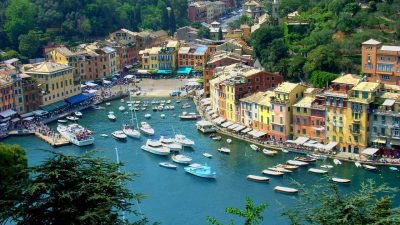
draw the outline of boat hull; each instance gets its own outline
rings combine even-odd
[[[156,149],[149,146],[144,145],[140,148],[143,150],[157,155],[166,156],[170,154],[170,152],[168,152],[160,151]]]

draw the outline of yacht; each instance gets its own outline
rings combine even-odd
[[[71,124],[67,126],[59,124],[57,128],[57,130],[60,134],[62,136],[72,143],[78,146],[84,146],[94,144],[94,140],[93,133],[89,130],[77,124]]]
[[[175,142],[182,144],[182,146],[187,147],[191,147],[195,144],[194,141],[193,141],[189,139],[185,136],[180,134],[176,134],[178,135],[175,135]]]
[[[72,116],[67,116],[66,119],[70,121],[77,121],[80,119],[78,117]]]
[[[134,129],[134,127],[128,124],[124,124],[123,127],[123,133],[130,137],[139,139],[141,135],[139,130]]]
[[[206,178],[210,178],[215,179],[216,177],[216,172],[210,167],[206,165],[194,164],[192,164],[184,168],[185,172],[189,173],[196,176]]]
[[[123,131],[119,130],[115,131],[112,133],[112,136],[116,139],[121,141],[125,141],[127,137],[127,135],[125,135]]]
[[[161,142],[163,146],[170,148],[171,151],[178,151],[182,149],[182,145],[180,143],[176,143],[174,138],[170,138],[163,136],[160,137],[160,142]]]
[[[114,112],[110,111],[107,117],[108,117],[109,120],[115,121],[116,119],[116,115],[115,117]]]
[[[200,118],[200,115],[199,115],[195,113],[190,113],[184,112],[179,116],[180,120],[196,120]]]
[[[170,149],[164,146],[163,146],[161,142],[157,140],[152,140],[148,139],[145,145],[141,146],[142,150],[147,151],[154,154],[161,155],[169,155],[170,153]]]
[[[145,116],[143,116],[147,119],[150,119],[151,118],[151,114],[145,114]]]
[[[191,163],[192,159],[192,158],[189,157],[184,155],[178,154],[179,155],[174,155],[171,157],[174,162],[182,164],[187,164]]]
[[[119,109],[119,111],[125,111],[125,107],[124,106],[120,106]]]
[[[154,130],[150,125],[149,123],[145,122],[141,122],[141,125],[140,130],[144,133],[148,135],[154,135],[155,131]]]

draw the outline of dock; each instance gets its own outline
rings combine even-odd
[[[50,145],[54,147],[59,147],[67,145],[71,144],[70,143],[68,140],[63,137],[61,137],[57,140],[54,139],[54,138],[47,136],[44,135],[38,132],[35,132],[35,136],[39,138],[44,141]]]

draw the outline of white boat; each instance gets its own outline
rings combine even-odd
[[[158,164],[162,167],[163,167],[171,169],[177,169],[177,166],[173,164],[166,162],[162,162]]]
[[[269,170],[263,170],[262,173],[264,174],[276,176],[282,176],[285,174],[282,172],[275,171]]]
[[[106,102],[106,106],[110,106],[112,104],[110,102]]]
[[[122,130],[118,130],[113,132],[112,131],[112,136],[116,139],[122,141],[126,140],[127,136],[127,134],[126,136]]]
[[[282,152],[285,153],[289,153],[290,151],[286,149],[282,149]]]
[[[160,106],[157,107],[158,112],[159,111],[163,111],[164,107],[160,105]]]
[[[94,140],[93,134],[91,131],[77,124],[71,124],[67,126],[59,124],[57,127],[57,131],[59,132],[61,136],[65,138],[72,143],[78,146],[84,146],[93,144],[95,139]]]
[[[263,153],[268,156],[273,156],[277,154],[278,152],[273,150],[263,149]]]
[[[175,106],[171,105],[170,108],[170,110],[174,110],[175,108]]]
[[[299,166],[284,164],[279,164],[274,167],[278,168],[282,168],[290,170],[294,170],[299,168]]]
[[[267,169],[269,170],[278,172],[287,173],[292,173],[293,171],[280,167],[271,167]]]
[[[333,159],[334,164],[337,165],[341,165],[342,164],[340,160],[336,159]]]
[[[169,110],[171,108],[169,106],[165,106],[164,108],[165,110]]]
[[[163,119],[166,117],[165,114],[162,114],[159,116]]]
[[[122,103],[126,101],[123,99],[120,100],[121,104]]]
[[[214,126],[211,122],[202,120],[203,121],[198,121],[196,124],[196,128],[200,131],[205,134],[209,133],[213,133],[217,131],[216,130]]]
[[[78,117],[72,116],[67,116],[66,119],[70,121],[77,121],[80,119]]]
[[[147,119],[150,119],[151,118],[151,114],[145,114],[145,116],[143,116]]]
[[[108,137],[108,135],[106,134],[101,134],[100,136],[104,138]]]
[[[223,138],[220,136],[216,136],[211,138],[216,141],[219,141]]]
[[[130,103],[127,104],[128,107],[132,107],[132,104]]]
[[[155,132],[153,128],[146,122],[141,122],[141,125],[140,130],[144,133],[148,135],[154,135]]]
[[[182,149],[182,145],[180,143],[176,143],[174,138],[170,138],[163,136],[161,136],[159,141],[161,142],[163,146],[170,148],[171,151],[178,151]]]
[[[186,109],[191,107],[190,104],[186,103],[185,102],[182,106],[182,109]]]
[[[146,107],[142,107],[141,109],[142,111],[146,111],[148,109]]]
[[[292,193],[298,193],[298,190],[293,188],[284,187],[280,186],[277,186],[273,189],[277,192]]]
[[[331,180],[337,183],[349,183],[352,181],[349,179],[337,178],[333,177],[332,176]]]
[[[203,153],[203,157],[204,156],[208,158],[211,158],[212,156],[212,154],[207,153]]]
[[[357,161],[355,162],[355,166],[359,168],[362,167],[361,163]]]
[[[123,133],[128,136],[130,137],[139,139],[141,135],[139,130],[134,129],[134,127],[128,124],[124,124],[123,127]]]
[[[230,149],[225,147],[222,147],[218,149],[219,152],[229,154],[231,150]]]
[[[325,168],[329,169],[333,168],[333,166],[328,164],[325,164],[320,166],[321,168]]]
[[[162,143],[157,140],[152,140],[148,139],[145,145],[141,146],[141,149],[148,152],[158,155],[163,155],[163,156],[171,154],[170,153],[170,149],[162,145]]]
[[[226,141],[229,145],[230,143],[231,145],[232,141],[231,139],[227,139]]]
[[[375,171],[377,170],[377,167],[372,166],[368,165],[363,165],[364,168],[368,170]]]
[[[251,144],[250,146],[253,150],[258,151],[259,151],[260,148],[256,145],[255,144]]]
[[[67,120],[63,120],[59,119],[61,120],[57,120],[58,123],[67,123]]]
[[[288,160],[287,163],[291,165],[300,166],[307,166],[308,164],[309,163],[305,162],[294,160]]]
[[[119,109],[119,111],[125,111],[125,107],[123,106],[121,106],[117,109]]]
[[[82,117],[83,115],[81,112],[77,111],[73,113],[75,114],[74,115],[77,117]]]
[[[180,115],[179,116],[180,120],[196,120],[200,118],[200,115],[199,115],[195,113],[190,113],[184,112]]]
[[[270,180],[270,178],[263,176],[251,175],[249,175],[246,177],[248,181],[249,180],[259,182],[266,182]]]
[[[328,173],[328,171],[320,169],[312,168],[311,168],[307,171],[319,174],[324,174]]]
[[[175,135],[175,142],[180,143],[182,146],[187,147],[194,147],[192,146],[196,143],[195,142],[189,139],[184,135],[180,134],[176,134],[178,135]]]
[[[182,164],[190,164],[192,162],[192,158],[184,155],[179,154],[177,155],[173,155],[171,158],[174,162]]]
[[[116,115],[115,117],[114,112],[110,111],[112,112],[109,112],[108,116],[107,116],[109,120],[115,121],[116,119]]]

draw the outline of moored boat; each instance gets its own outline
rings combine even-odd
[[[171,158],[174,162],[182,164],[190,164],[192,162],[192,158],[184,155],[179,154],[177,155],[173,155]]]
[[[198,121],[196,124],[196,128],[200,131],[205,134],[209,133],[213,133],[217,131],[216,130],[214,126],[211,122],[202,120],[203,121]]]
[[[216,172],[210,167],[206,165],[202,165],[198,164],[194,165],[193,164],[186,167],[184,167],[185,172],[186,172],[193,175],[204,178],[208,178],[215,179],[216,177]]]
[[[81,112],[77,111],[73,113],[75,114],[74,115],[77,117],[82,117],[83,115]]]
[[[145,116],[143,116],[147,119],[150,119],[151,118],[151,114],[145,114]]]
[[[341,165],[342,164],[340,160],[336,159],[333,159],[334,164],[337,165]]]
[[[114,121],[116,120],[116,115],[115,117],[114,112],[110,111],[108,115],[107,116],[109,120]]]
[[[212,154],[207,153],[203,153],[203,157],[204,156],[208,158],[211,158],[212,156]]]
[[[355,165],[358,169],[359,168],[362,167],[361,163],[357,161],[356,160]]]
[[[195,142],[189,139],[184,135],[180,134],[176,134],[175,137],[175,141],[185,147],[193,147],[194,144],[195,146]]]
[[[279,167],[271,167],[267,169],[269,170],[278,172],[287,173],[292,173],[293,171],[283,168]]]
[[[268,156],[273,156],[277,154],[278,152],[273,150],[263,149],[263,153]]]
[[[281,186],[277,186],[273,189],[277,192],[290,193],[292,193],[290,194],[298,193],[298,190],[293,188],[285,187]]]
[[[300,166],[307,166],[308,164],[309,163],[305,162],[294,160],[288,160],[287,163],[291,165]]]
[[[246,177],[248,181],[249,180],[259,182],[266,182],[270,180],[270,178],[263,176],[253,175],[249,175]]]
[[[162,114],[159,116],[163,119],[166,117],[165,114]]]
[[[77,124],[71,124],[67,126],[59,124],[57,127],[57,130],[60,134],[62,136],[72,143],[78,146],[85,146],[89,145],[94,144],[94,140],[93,133],[89,130]]]
[[[318,160],[326,160],[327,158],[327,156],[326,155],[314,154],[307,154],[307,157],[312,158]]]
[[[112,104],[110,102],[106,102],[106,106],[110,106]]]
[[[148,139],[145,145],[141,146],[141,149],[148,152],[158,155],[160,155],[165,156],[170,154],[170,149],[164,146],[162,146],[162,143],[157,140],[152,140]]]
[[[325,168],[329,169],[333,168],[333,166],[328,164],[325,164],[320,166],[321,168]]]
[[[128,136],[130,137],[139,139],[141,135],[139,130],[134,129],[134,127],[128,124],[124,124],[123,127],[123,133]]]
[[[123,106],[121,106],[117,109],[119,109],[119,111],[125,111],[125,107]]]
[[[230,149],[225,147],[222,147],[218,149],[219,152],[229,154],[231,150]]]
[[[315,158],[307,157],[295,157],[294,160],[299,161],[310,163],[315,162],[316,160]]]
[[[182,145],[180,143],[176,143],[174,138],[170,138],[163,136],[160,137],[160,142],[161,142],[163,146],[167,147],[172,151],[178,151],[182,149]]]
[[[337,178],[333,177],[332,176],[331,180],[337,183],[349,183],[352,181],[349,179]]]
[[[227,139],[226,141],[229,145],[230,143],[231,145],[232,141],[231,139]]]
[[[179,116],[180,120],[196,120],[200,118],[200,115],[199,115],[195,113],[190,113],[184,112],[180,115]]]
[[[77,121],[80,119],[78,117],[72,116],[67,116],[66,119],[70,121]]]
[[[101,134],[100,136],[104,138],[108,137],[108,135],[106,134]]]
[[[185,102],[182,106],[182,109],[190,108],[191,107],[190,104],[186,103]]]
[[[166,162],[162,162],[158,164],[162,167],[163,167],[171,169],[177,169],[177,166],[173,164]]]
[[[328,171],[320,169],[312,168],[311,168],[307,171],[319,174],[324,174],[328,173]]]
[[[149,123],[145,122],[141,122],[141,125],[140,130],[144,133],[148,135],[154,135],[155,131],[154,130],[150,125]]]
[[[112,134],[113,138],[115,138],[117,140],[121,141],[125,141],[127,137],[126,133],[125,135],[124,132],[121,130],[116,130],[118,131],[114,131]]]
[[[257,145],[253,144],[250,145],[250,146],[253,150],[257,151],[261,150],[260,149]]]
[[[377,167],[376,167],[369,165],[363,165],[363,167],[367,170],[373,171],[377,171]]]
[[[220,136],[216,136],[211,138],[215,141],[219,141],[223,138]]]
[[[290,170],[294,170],[299,168],[299,166],[291,165],[283,164],[279,164],[274,167],[281,168],[282,168]]]
[[[67,123],[67,120],[63,120],[61,119],[56,121],[59,123]]]
[[[263,170],[262,173],[264,174],[276,176],[283,176],[284,174],[285,173],[281,172],[269,170],[265,169],[267,170]]]
[[[400,170],[396,167],[392,166],[388,168],[392,171],[395,171],[396,172]]]

